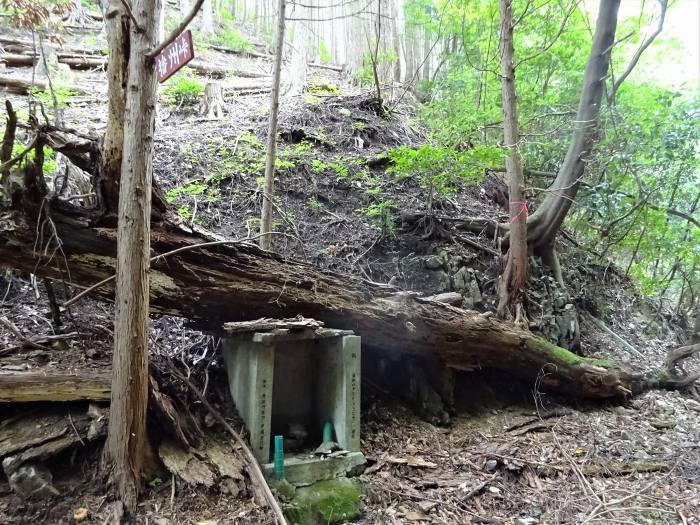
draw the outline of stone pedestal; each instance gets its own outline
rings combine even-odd
[[[360,452],[360,369],[361,349],[360,338],[351,332],[321,328],[278,329],[267,332],[241,330],[240,324],[232,323],[224,338],[224,358],[228,374],[231,394],[238,410],[249,431],[252,452],[262,465],[271,462],[271,443],[273,435],[280,434],[285,436],[285,442],[291,442],[290,428],[303,428],[307,433],[304,446],[308,452],[321,444],[323,423],[330,420],[334,429],[334,440],[344,449],[352,453]],[[356,467],[359,455],[353,454],[351,463]],[[298,465],[299,460],[297,456],[290,464]],[[330,469],[334,472],[342,471],[342,464],[340,469]]]

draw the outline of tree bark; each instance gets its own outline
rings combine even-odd
[[[222,93],[222,87],[220,83],[212,82],[208,82],[205,87],[202,101],[199,110],[200,114],[210,120],[218,120],[223,118],[223,108],[225,104]]]
[[[112,379],[111,411],[105,457],[112,464],[111,479],[121,500],[131,513],[136,509],[138,495],[142,481],[141,477],[148,448],[146,429],[146,415],[148,396],[149,274],[151,194],[153,143],[156,97],[156,78],[154,65],[144,57],[157,44],[158,16],[161,5],[160,0],[135,0],[132,4],[133,12],[141,27],[141,31],[131,28],[124,125],[124,142],[117,236],[115,322]]]
[[[532,384],[540,378],[543,388],[589,398],[616,398],[639,393],[651,387],[674,387],[677,383],[666,375],[639,376],[625,372],[610,362],[583,358],[555,346],[529,332],[478,313],[398,292],[394,288],[323,270],[264,251],[249,243],[226,245],[218,243],[192,248],[206,239],[158,225],[152,231],[152,248],[157,255],[178,249],[179,253],[155,259],[152,264],[150,294],[152,312],[187,317],[202,329],[218,329],[223,322],[252,320],[263,317],[282,318],[297,314],[323,321],[329,327],[353,330],[363,337],[363,345],[388,353],[421,356],[432,355],[451,368],[462,370],[496,369]],[[69,268],[73,286],[90,286],[114,274],[116,231],[106,228],[92,228],[77,209],[64,203],[54,203],[47,206],[66,255],[66,261],[33,251],[36,220],[15,212],[0,213],[0,265],[56,278],[66,276],[65,265]],[[110,282],[96,292],[108,297],[114,292]]]
[[[504,145],[507,150],[505,162],[508,179],[510,218],[510,240],[505,270],[499,279],[499,301],[497,311],[499,317],[505,318],[510,312],[519,324],[526,324],[521,299],[527,280],[527,205],[524,194],[524,177],[519,148],[519,130],[517,101],[515,79],[513,31],[512,0],[500,0],[501,30],[501,64],[502,106],[504,134]],[[515,308],[515,313],[511,312],[511,308]]]
[[[584,74],[583,85],[572,138],[566,155],[555,180],[547,192],[547,196],[542,204],[530,218],[528,224],[527,240],[541,254],[552,250],[556,234],[560,228],[575,198],[583,176],[587,158],[595,142],[600,109],[605,83],[609,70],[611,51],[614,46],[620,0],[601,0],[591,50]]]
[[[105,16],[105,24],[109,54],[107,69],[108,88],[107,101],[107,122],[101,146],[101,160],[100,171],[97,182],[100,205],[107,213],[116,213],[119,199],[119,188],[123,155],[125,106],[129,55],[129,19],[120,0],[110,0]]]
[[[285,20],[286,0],[279,0],[278,9],[278,22],[276,40],[275,57],[274,61],[267,142],[261,222],[260,233],[264,234],[260,238],[260,247],[266,250],[270,250],[271,246],[272,216],[274,181],[276,154],[277,125],[279,108],[279,100],[281,69],[285,34]]]
[[[0,403],[37,402],[58,402],[84,400],[107,401],[110,397],[111,382],[109,375],[97,374],[91,371],[75,374],[63,373],[59,372],[50,374],[44,372],[38,373],[26,372],[0,373]]]

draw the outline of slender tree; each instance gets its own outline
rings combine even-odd
[[[563,278],[554,245],[555,238],[575,198],[583,176],[586,163],[597,138],[597,128],[603,94],[609,71],[611,53],[614,46],[620,0],[601,0],[591,50],[584,74],[583,83],[573,134],[565,157],[543,203],[529,219],[527,227],[527,241],[542,258],[545,264],[550,266],[557,281],[563,285]]]
[[[206,34],[210,34],[214,33],[214,24],[213,11],[212,0],[204,0],[202,10],[201,31]]]
[[[505,159],[510,201],[510,241],[505,269],[499,280],[499,294],[498,315],[504,318],[511,306],[515,306],[515,318],[518,323],[524,322],[524,311],[520,299],[527,280],[527,206],[524,195],[524,178],[519,146],[519,134],[514,57],[512,0],[500,0],[501,32],[501,68],[502,106],[504,137],[504,146],[507,152]]]
[[[276,157],[276,142],[279,102],[280,81],[285,32],[285,22],[286,0],[279,0],[278,9],[278,21],[275,48],[269,120],[267,142],[262,209],[260,247],[266,250],[271,249],[271,238],[269,234],[272,230],[272,215],[274,183],[274,172]]]
[[[124,118],[124,141],[119,194],[117,241],[117,269],[115,308],[115,320],[110,418],[104,458],[111,467],[111,480],[121,501],[130,512],[135,511],[148,445],[146,430],[146,416],[148,393],[148,341],[150,222],[153,144],[156,98],[156,73],[152,62],[146,56],[156,45],[161,0],[133,0],[132,12],[139,27],[131,24],[129,32],[129,56]]]

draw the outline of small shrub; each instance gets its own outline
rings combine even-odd
[[[384,200],[370,205],[363,210],[363,213],[375,224],[379,226],[384,236],[393,235],[395,231],[395,222],[392,211],[394,201],[389,199],[390,200]]]
[[[200,182],[190,182],[185,185],[173,188],[166,193],[166,201],[170,203],[174,202],[177,198],[183,195],[190,196],[194,196],[204,194],[207,190],[207,185]]]
[[[320,62],[324,64],[329,64],[332,60],[332,56],[330,51],[324,41],[321,41],[319,45],[319,52]]]
[[[310,105],[315,105],[319,104],[323,101],[320,97],[313,95],[308,94],[304,96],[304,102]]]
[[[341,90],[336,85],[331,83],[325,82],[318,78],[315,78],[310,81],[309,86],[309,92],[314,95],[336,95],[341,94]]]
[[[307,204],[310,210],[311,215],[320,215],[325,208],[324,204],[318,200],[314,197],[310,197],[307,201]]]
[[[474,184],[478,183],[484,173],[486,168],[501,160],[502,152],[499,148],[486,146],[477,147],[464,151],[459,151],[452,148],[427,144],[417,148],[403,146],[388,151],[389,158],[393,164],[386,172],[394,174],[398,180],[404,180],[408,178],[417,178],[419,183],[427,192],[428,212],[432,213],[432,206],[435,201],[439,202],[452,195],[457,191],[459,182]]]
[[[232,27],[224,27],[218,34],[211,38],[211,42],[237,51],[249,51],[253,49],[253,45],[248,38]]]
[[[163,97],[167,104],[173,106],[178,106],[182,104],[194,104],[198,102],[204,92],[204,84],[192,75],[182,74],[178,74],[168,81],[163,93]]]
[[[59,109],[66,108],[70,98],[77,93],[68,87],[59,85],[53,85],[53,97],[50,90],[47,91],[34,87],[30,90],[31,95],[35,98],[47,109],[53,109],[54,105],[54,95]]]

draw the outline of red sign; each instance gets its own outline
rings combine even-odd
[[[194,58],[194,51],[192,41],[192,35],[190,29],[176,37],[172,43],[165,47],[155,59],[155,65],[158,77],[158,81],[162,83]]]

